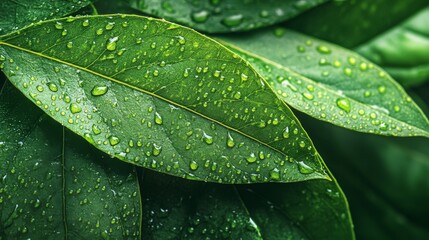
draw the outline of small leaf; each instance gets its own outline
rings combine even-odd
[[[357,47],[356,51],[372,61],[380,65],[396,79],[404,85],[409,86],[419,84],[429,79],[429,29],[426,24],[429,18],[429,7],[426,7],[405,22],[399,25],[369,41]]]
[[[261,77],[242,59],[219,44],[191,30],[164,21],[129,15],[110,15],[61,19],[39,23],[33,26],[3,37],[0,41],[0,57],[3,70],[12,83],[37,105],[53,118],[101,150],[124,161],[174,175],[199,180],[229,183],[241,183],[274,181],[283,182],[300,181],[316,178],[329,178],[324,171],[321,160],[309,138],[292,112],[272,91]],[[303,164],[309,168],[302,171]]]
[[[300,15],[285,24],[288,27],[309,35],[335,43],[350,48],[363,43],[394,26],[427,5],[427,0],[410,0],[406,1],[400,0],[380,0],[376,1],[370,0],[362,0],[358,1],[331,1]]]
[[[355,53],[335,45],[282,28],[268,29],[238,37],[223,37],[224,41],[231,43],[230,48],[242,57],[247,59],[255,69],[261,73],[280,97],[294,108],[318,119],[357,131],[386,135],[403,136],[429,136],[429,123],[426,117],[420,109],[399,85],[384,71],[367,60]]]
[[[163,1],[155,0],[131,0],[131,6],[136,9],[148,14],[163,18],[186,25],[201,31],[212,33],[227,32],[244,31],[274,24],[291,18],[311,8],[328,1],[326,0],[295,0],[287,1],[265,0],[267,1],[251,0],[244,1],[238,0],[233,0],[223,1],[219,0],[201,1],[195,1],[191,2],[186,0]]]
[[[135,221],[140,219],[140,204],[138,184],[137,179],[132,167],[123,163],[106,161],[105,157],[96,152],[85,142],[70,133],[63,134],[62,128],[44,114],[9,84],[0,94],[0,122],[3,127],[0,130],[0,238],[9,239],[48,238],[67,239],[95,239],[108,238],[121,239],[140,238],[140,225]]]
[[[2,0],[0,3],[0,35],[8,33],[36,22],[54,18],[62,17],[68,14],[75,12],[91,3],[90,0],[14,0]]]
[[[247,206],[252,218],[261,230],[263,239],[273,239],[277,240],[288,239],[355,239],[352,220],[350,214],[347,201],[341,189],[335,181],[330,182],[321,180],[316,180],[297,183],[293,183],[285,185],[273,184],[255,185],[242,187],[240,192],[243,197],[245,205]]]
[[[142,188],[143,210],[143,228],[142,232],[145,239],[235,239],[262,240],[258,227],[255,224],[247,211],[234,187],[230,185],[219,185],[185,180],[162,175],[146,170],[143,174]]]

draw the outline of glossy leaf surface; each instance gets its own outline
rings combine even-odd
[[[397,0],[380,0],[376,1],[370,0],[353,1],[331,1],[294,18],[293,20],[286,23],[287,28],[292,28],[300,32],[348,47],[354,47],[365,42],[389,29],[409,17],[422,8],[429,5],[427,0],[411,0],[407,1]]]
[[[382,69],[355,53],[335,45],[283,28],[275,28],[247,34],[246,37],[224,37],[223,40],[231,44],[231,49],[241,56],[247,59],[256,70],[260,72],[282,99],[293,107],[314,117],[337,125],[357,131],[386,135],[403,136],[429,136],[429,123],[426,117],[420,109],[400,86]],[[272,47],[264,47],[268,45]]]
[[[66,132],[64,136],[62,127],[49,118],[9,84],[3,90],[0,94],[0,122],[3,126],[0,130],[0,238],[9,239],[45,238],[50,239],[102,239],[110,238],[119,239],[140,239],[140,204],[138,182],[132,166],[123,163],[108,161],[88,144],[73,134]]]
[[[259,0],[249,0],[245,1],[237,0],[208,0],[198,1],[176,0],[131,0],[130,3],[132,7],[149,14],[186,25],[201,31],[212,33],[244,31],[274,24],[290,18],[302,12],[327,1],[328,0],[308,0],[304,1],[298,0],[288,0],[284,1],[268,0],[263,1]]]
[[[62,17],[65,15],[70,14],[91,3],[91,0],[2,0],[0,3],[0,35],[2,35],[26,26],[36,22],[54,18]]]
[[[272,91],[266,83],[248,64],[235,54],[213,41],[193,31],[168,22],[135,16],[114,15],[62,19],[44,22],[3,37],[0,41],[0,58],[4,72],[15,86],[49,115],[101,150],[122,160],[169,174],[200,180],[233,183],[278,181],[282,182],[299,181],[316,178],[328,178],[324,171],[320,158],[307,135],[291,111]]]
[[[397,80],[403,84],[409,86],[419,84],[429,79],[429,29],[427,25],[429,17],[429,7],[426,7],[405,22],[393,28],[387,32],[367,42],[356,48],[356,51],[385,69]]]

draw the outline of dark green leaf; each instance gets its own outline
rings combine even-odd
[[[146,170],[143,175],[142,193],[143,205],[143,228],[142,232],[146,239],[245,239],[247,240],[258,239],[262,240],[259,230],[251,218],[234,187],[229,185],[218,185],[185,180],[164,175],[157,174]]]
[[[427,217],[429,210],[427,203],[429,199],[429,185],[427,179],[429,171],[429,161],[428,140],[420,138],[391,138],[370,135],[358,134],[318,123],[311,119],[307,119],[303,116],[304,125],[316,136],[315,141],[328,161],[334,173],[342,184],[344,191],[348,197],[358,239],[425,239],[429,237]],[[335,145],[335,152],[331,149]]]
[[[137,179],[132,167],[120,162],[110,162],[79,138],[69,133],[63,134],[62,127],[52,121],[9,84],[3,90],[0,96],[0,123],[2,127],[0,131],[0,238],[9,239],[47,238],[66,239],[140,239],[140,203]]]
[[[400,0],[360,0],[358,1],[332,1],[298,16],[286,24],[286,26],[307,34],[335,43],[337,43],[345,47],[354,47],[370,39],[404,20],[428,4],[428,0],[410,0],[406,1]]]
[[[54,18],[62,17],[68,14],[75,12],[81,8],[92,2],[89,0],[2,0],[0,3],[0,35],[2,35],[26,26],[36,22]]]
[[[355,53],[335,45],[282,28],[263,30],[238,36],[228,36],[223,38],[237,54],[247,59],[256,70],[266,79],[281,98],[293,107],[314,117],[340,126],[358,131],[385,135],[404,136],[429,136],[429,122],[420,109],[399,85],[384,71],[367,60]]]
[[[160,17],[189,26],[202,31],[212,33],[227,32],[244,31],[274,24],[283,21],[299,14],[303,12],[328,0],[289,0],[285,1],[269,0],[262,1],[258,0],[248,0],[244,1],[240,0],[207,0],[199,1],[177,0],[130,0],[132,7],[145,13]]]
[[[265,182],[270,181],[288,182],[327,177],[322,162],[311,141],[291,111],[272,91],[265,81],[241,58],[217,43],[193,31],[164,21],[129,15],[110,15],[61,19],[40,23],[0,39],[0,53],[1,67],[13,84],[49,115],[101,150],[122,160],[169,174],[200,180],[233,183]]]
[[[429,20],[429,7],[426,7],[411,18],[387,32],[356,48],[356,51],[387,70],[392,76],[403,84],[408,86],[418,84],[429,79],[429,29],[427,24]]]
[[[355,239],[351,217],[349,211],[347,200],[335,180],[331,182],[318,180],[299,183],[293,183],[285,185],[275,184],[268,184],[252,186],[241,191],[244,201],[250,212],[252,217],[261,230],[262,237],[267,240],[300,239]]]

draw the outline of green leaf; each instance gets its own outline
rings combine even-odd
[[[129,0],[132,7],[145,13],[160,17],[180,23],[201,31],[212,33],[229,32],[244,31],[275,24],[293,17],[311,8],[327,1],[328,0],[305,0],[307,1],[295,0],[284,1],[270,0],[263,1],[255,0],[249,0],[245,1],[237,0],[230,0],[226,1],[216,0],[195,1],[179,0],[170,1],[166,0],[161,1],[157,0]]]
[[[143,228],[142,232],[146,239],[250,239],[257,239],[262,240],[258,228],[250,217],[238,194],[234,186],[228,185],[219,185],[186,180],[162,175],[146,170],[143,174],[142,188],[143,210]]]
[[[3,37],[0,41],[0,57],[3,70],[12,83],[50,116],[101,150],[124,161],[174,175],[198,180],[234,183],[265,182],[269,181],[288,182],[318,178],[329,179],[324,170],[321,159],[308,136],[289,108],[275,95],[265,81],[242,59],[219,44],[191,30],[161,20],[129,15],[110,15],[61,19],[43,22]]]
[[[418,84],[429,79],[429,28],[426,26],[429,19],[429,7],[426,7],[405,22],[367,42],[356,48],[356,51],[377,64],[383,66],[392,76],[403,84],[408,86]]]
[[[291,106],[315,118],[357,131],[386,135],[403,136],[429,136],[429,122],[420,109],[399,85],[384,71],[367,60],[355,53],[335,45],[282,28],[263,30],[245,35],[238,36],[228,36],[221,38],[227,42],[232,50],[250,62],[253,67],[266,79],[280,97]]]
[[[410,0],[406,1],[398,0],[380,0],[376,1],[370,0],[362,0],[358,1],[331,1],[300,15],[285,24],[286,26],[306,34],[339,44],[345,47],[354,47],[368,40],[394,26],[424,7],[429,5],[427,0]]]
[[[263,239],[271,240],[296,239],[355,239],[353,226],[347,201],[341,189],[335,181],[330,182],[321,180],[315,180],[304,182],[284,185],[274,184],[255,185],[250,187],[243,187],[241,193],[252,217],[261,230]]]
[[[67,132],[63,135],[63,129],[44,114],[9,84],[5,86],[0,96],[0,124],[4,127],[0,128],[0,238],[8,239],[47,238],[66,239],[98,239],[102,238],[127,239],[140,239],[140,204],[138,184],[137,179],[132,167],[120,162],[110,162],[79,138]]]
[[[2,0],[0,3],[0,35],[8,33],[36,22],[54,18],[62,17],[68,14],[75,12],[91,3],[91,0]]]

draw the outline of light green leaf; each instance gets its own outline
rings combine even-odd
[[[252,217],[261,230],[262,238],[268,240],[301,239],[355,239],[352,221],[347,201],[341,189],[335,181],[330,182],[321,180],[316,180],[298,183],[294,183],[285,185],[273,184],[255,185],[242,187],[240,192],[249,211]]]
[[[50,116],[101,150],[124,161],[174,175],[198,180],[234,183],[265,182],[269,181],[288,182],[319,178],[329,179],[324,170],[321,159],[308,136],[289,108],[275,95],[265,81],[242,59],[219,44],[191,30],[164,21],[129,15],[112,15],[61,19],[39,23],[33,26],[3,37],[0,41],[0,53],[1,67],[13,84]]]
[[[132,7],[145,13],[160,17],[189,26],[198,30],[211,33],[244,31],[274,24],[291,18],[311,8],[327,1],[328,0],[289,0],[285,1],[269,0],[262,1],[258,0],[248,0],[244,1],[238,0],[230,0],[226,1],[218,0],[190,1],[184,0],[129,0]]]
[[[331,1],[300,15],[285,24],[288,27],[309,35],[323,39],[349,48],[354,47],[365,42],[399,23],[419,10],[428,5],[428,0],[410,0],[406,1],[400,0],[360,0],[358,1]]]
[[[335,45],[282,28],[274,28],[260,31],[237,37],[229,36],[221,38],[238,54],[249,61],[254,68],[268,81],[278,95],[291,106],[316,118],[330,123],[357,131],[386,135],[403,136],[429,136],[429,122],[420,109],[400,86],[384,71],[367,60],[355,53]]]
[[[85,142],[76,136],[66,132],[64,136],[60,125],[55,123],[38,109],[19,92],[8,84],[0,94],[0,157],[0,239],[27,239],[31,238],[40,239],[99,239],[103,238],[124,239],[140,239],[140,204],[138,183],[136,175],[131,166],[120,162],[107,161],[106,157],[96,152]]]
[[[0,3],[0,35],[2,35],[21,28],[36,22],[54,18],[62,17],[68,14],[75,12],[91,3],[91,0],[2,0]]]
[[[411,18],[405,22],[367,42],[356,48],[356,51],[377,64],[381,65],[385,69],[397,80],[403,84],[408,86],[418,84],[429,79],[429,28],[426,26],[429,19],[429,7],[426,7]]]
[[[254,223],[242,202],[234,186],[199,182],[186,180],[158,174],[146,170],[143,174],[142,188],[143,210],[143,236],[147,239],[231,239],[262,240],[258,227]]]

